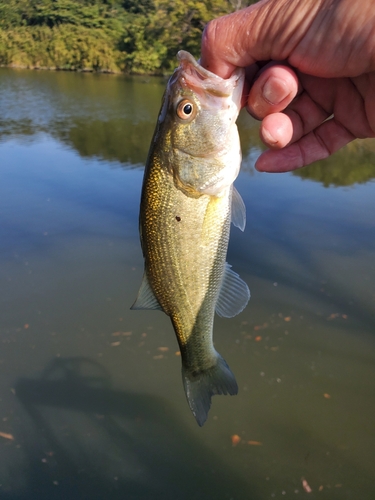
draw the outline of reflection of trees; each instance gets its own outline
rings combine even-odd
[[[144,164],[155,125],[165,85],[165,79],[155,78],[146,82],[144,78],[102,75],[76,74],[61,72],[48,72],[12,71],[5,69],[2,74],[3,78],[0,88],[0,99],[2,114],[0,118],[0,139],[15,136],[22,138],[45,132],[74,149],[83,157],[94,157],[108,161],[118,161],[126,168],[133,165]]]
[[[92,157],[120,163],[124,168],[143,165],[146,159],[166,81],[159,78],[150,78],[146,82],[144,78],[102,75],[76,74],[61,72],[45,72],[13,71],[5,69],[2,73],[0,101],[2,114],[0,120],[0,139],[11,136],[25,137],[42,132],[50,135],[74,149],[83,157]],[[348,186],[375,178],[375,139],[365,141],[355,141],[331,157],[293,173],[299,177],[320,182],[325,186]],[[239,129],[243,153],[242,171],[252,173],[255,160],[264,147],[259,137],[258,123],[243,110],[238,120]]]
[[[110,121],[94,120],[87,122],[83,120],[77,120],[74,126],[63,132],[58,134],[62,140],[78,151],[81,156],[86,157],[97,157],[104,160],[111,161],[117,161],[128,166],[131,164],[135,166],[143,165],[146,159],[155,124],[149,121],[145,122],[133,123],[128,120],[116,119]]]
[[[293,174],[303,179],[315,181],[322,183],[325,187],[334,186],[348,186],[360,183],[365,183],[375,178],[375,139],[367,139],[353,141],[344,148],[325,160],[319,161],[307,167],[294,171]],[[243,160],[241,170],[250,174],[254,172],[254,164],[257,157],[265,147],[260,139],[258,122],[251,118],[247,113],[243,111],[238,119],[238,123],[243,153]]]
[[[48,126],[38,125],[29,120],[0,122],[0,140],[13,136],[27,138],[39,133],[47,133],[77,151],[81,157],[93,157],[107,161],[115,161],[121,163],[125,168],[138,167],[144,165],[154,129],[155,123],[150,121],[145,121],[134,123],[130,120],[118,118],[106,121],[98,119],[89,120],[82,118],[63,124],[56,122],[49,123]]]
[[[50,134],[78,152],[83,157],[93,157],[109,161],[119,162],[125,168],[143,166],[146,160],[156,121],[148,117],[137,121],[135,114],[133,122],[131,117],[116,117],[107,120],[96,117],[72,117],[65,122],[52,122],[45,126],[33,123],[31,119],[0,121],[0,138],[13,135],[28,136],[41,132],[45,132]],[[375,140],[355,141],[331,157],[299,170],[294,171],[293,174],[303,179],[321,182],[325,187],[334,186],[349,186],[358,183],[364,183],[375,178]],[[257,157],[264,148],[259,137],[257,123],[250,118],[241,115],[239,122],[239,129],[243,153],[242,171],[253,173],[253,166]]]
[[[136,121],[136,113],[133,122],[130,118],[124,119],[118,118],[106,121],[98,119],[87,120],[83,119],[75,120],[73,126],[64,131],[57,131],[58,137],[75,149],[84,157],[97,157],[109,161],[117,161],[128,167],[130,163],[136,166],[145,162],[157,119],[157,112],[153,119]],[[242,146],[244,151],[249,150],[255,146],[262,147],[255,120],[241,115],[239,122],[239,128]]]
[[[293,172],[293,174],[305,179],[321,182],[325,187],[334,186],[349,186],[358,183],[363,183],[367,182],[375,177],[375,140],[367,140],[365,141],[355,141],[329,158],[319,161],[308,167]]]
[[[258,148],[265,149],[265,147],[260,138],[259,133],[259,122],[253,118],[244,110],[242,110],[237,121],[242,148],[243,152],[247,150],[254,147]]]
[[[0,120],[0,140],[13,136],[31,136],[38,132],[32,121],[27,119],[25,120]]]

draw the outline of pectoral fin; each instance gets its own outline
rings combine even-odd
[[[150,286],[146,273],[145,272],[143,278],[138,294],[137,299],[131,307],[132,310],[146,309],[151,310],[163,310],[159,303],[154,294]]]
[[[227,263],[226,263],[220,292],[216,306],[216,313],[222,317],[232,317],[240,313],[246,306],[250,298],[250,292],[246,283],[240,278],[238,274],[231,270],[231,266]]]
[[[233,185],[232,198],[232,205],[231,222],[242,231],[244,231],[246,224],[246,208],[242,198],[237,190]]]

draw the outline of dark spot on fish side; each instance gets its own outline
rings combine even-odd
[[[178,223],[179,222],[181,221],[181,217],[177,216],[175,217]]]

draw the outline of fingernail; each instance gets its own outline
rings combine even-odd
[[[266,101],[272,105],[276,105],[281,103],[290,93],[286,86],[284,81],[279,78],[272,77],[267,80],[263,86],[262,91],[263,97]]]

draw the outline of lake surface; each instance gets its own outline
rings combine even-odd
[[[168,317],[157,311],[130,311],[142,278],[143,263],[138,235],[138,208],[144,165],[165,84],[163,79],[140,79],[118,76],[0,69],[0,87],[0,496],[1,500],[54,499],[199,500],[262,500],[287,498],[374,500],[375,494],[375,142],[355,143],[330,159],[293,174],[259,174],[252,168],[261,148],[256,123],[244,114],[239,118],[244,159],[242,171],[236,183],[248,209],[245,233],[233,228],[227,260],[249,285],[253,296],[245,311],[233,319],[215,318],[214,343],[236,375],[240,390],[237,397],[215,397],[205,426],[199,429],[188,407],[182,385],[177,343]]]

